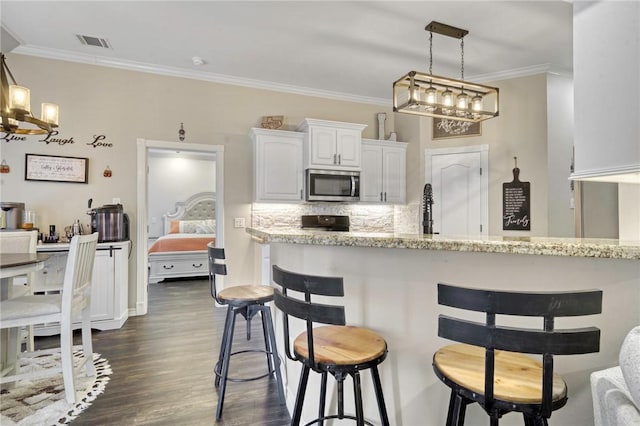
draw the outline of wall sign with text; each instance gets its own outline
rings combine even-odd
[[[88,183],[88,158],[70,157],[32,154],[26,154],[25,161],[25,180],[32,181],[52,181],[57,182]]]
[[[513,181],[503,183],[503,230],[520,230],[529,231],[531,226],[530,205],[530,182],[521,182],[519,179],[519,168],[517,168],[517,158],[516,160],[516,166],[513,170]]]

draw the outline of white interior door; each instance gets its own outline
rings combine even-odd
[[[488,235],[488,181],[487,177],[488,163],[488,145],[473,147],[425,150],[425,182],[432,184],[433,196],[434,203],[432,207],[434,226],[434,232],[447,236]]]

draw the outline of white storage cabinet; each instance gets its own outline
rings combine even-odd
[[[91,297],[91,318],[92,328],[101,330],[118,329],[128,320],[128,261],[131,243],[127,241],[123,242],[98,243],[95,256]],[[42,244],[37,247],[37,252],[49,255],[42,270],[37,271],[33,285],[35,291],[57,292],[61,290],[62,286],[69,248],[69,244]],[[35,335],[48,335],[59,334],[59,324],[52,323],[41,326],[35,327]],[[80,328],[81,323],[74,323],[73,329]]]
[[[306,118],[299,126],[297,130],[305,133],[304,154],[304,163],[305,169],[312,168],[317,168],[339,170],[361,170],[361,152],[362,130],[368,126],[361,124],[349,123],[312,119]]]
[[[259,202],[286,201],[291,202],[302,202],[304,197],[303,141],[304,135],[298,132],[253,128],[250,132],[254,147],[254,201]]]
[[[360,178],[360,200],[364,202],[370,202],[394,204],[404,204],[406,200],[406,143],[363,139],[362,144],[362,166]]]

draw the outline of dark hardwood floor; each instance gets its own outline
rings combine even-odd
[[[219,349],[226,308],[214,308],[207,280],[181,280],[149,285],[149,314],[130,318],[120,330],[93,331],[94,351],[103,355],[110,363],[113,373],[104,393],[71,424],[76,425],[199,425],[214,424],[217,399],[213,370]],[[288,425],[291,419],[285,406],[279,405],[277,390],[273,377],[250,382],[228,382],[222,419],[217,425]],[[260,354],[234,356],[229,375],[249,377],[260,371],[266,371],[266,359]],[[252,321],[252,341],[246,342],[245,321],[238,317],[233,351],[245,347],[264,348],[259,317]],[[36,346],[41,348],[59,344],[57,336],[36,338]]]

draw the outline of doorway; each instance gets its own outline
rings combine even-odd
[[[136,315],[145,315],[148,309],[148,296],[147,292],[148,278],[148,267],[147,244],[149,236],[148,204],[149,178],[149,151],[177,151],[191,155],[215,156],[216,162],[215,182],[216,202],[216,246],[224,248],[224,147],[220,145],[210,145],[183,143],[137,139],[137,228],[136,239],[138,243],[136,250],[137,270],[136,279],[137,283],[136,292]]]
[[[488,236],[488,145],[478,145],[465,147],[430,149],[425,149],[425,183],[431,183],[433,192],[434,203],[432,207],[434,226],[434,232],[448,236]]]

